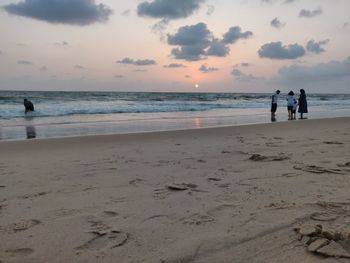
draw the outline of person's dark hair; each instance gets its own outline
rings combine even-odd
[[[303,94],[305,94],[305,90],[304,89],[300,89],[300,93]]]
[[[279,94],[280,92],[280,90],[277,90],[276,93]]]
[[[292,92],[291,90],[288,94],[288,95],[293,96],[294,94],[293,90]]]
[[[27,101],[26,97],[24,100],[25,101]]]

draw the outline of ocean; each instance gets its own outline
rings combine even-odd
[[[11,140],[41,138],[49,138],[73,136],[129,133],[200,128],[250,124],[271,122],[270,115],[270,106],[271,94],[253,93],[168,93],[146,92],[58,92],[26,91],[0,91],[0,140]],[[308,118],[321,118],[350,116],[350,94],[307,94],[309,110]],[[279,98],[279,107],[277,111],[277,121],[288,121],[286,106],[286,95],[282,94]],[[35,112],[24,115],[23,98],[31,100],[35,107]]]

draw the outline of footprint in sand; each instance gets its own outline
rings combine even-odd
[[[92,228],[89,232],[94,235],[93,237],[81,245],[75,248],[76,253],[81,253],[85,251],[98,251],[103,250],[107,248],[111,248],[110,249],[122,246],[128,241],[129,235],[119,230],[113,229],[101,222],[97,221],[90,221]]]
[[[188,217],[183,218],[179,220],[184,224],[195,225],[201,225],[213,222],[215,221],[214,217],[211,217],[213,216],[202,214],[196,213],[194,214],[193,214]]]
[[[28,256],[35,252],[34,251],[34,250],[30,248],[20,248],[16,249],[10,249],[6,250],[2,253],[0,251],[0,255],[1,254],[3,254],[4,258],[9,258],[7,259],[16,258],[23,258]],[[2,262],[1,260],[0,262]]]
[[[119,213],[114,211],[112,211],[106,210],[108,211],[103,211],[102,215],[105,217],[115,217],[119,215]]]
[[[253,154],[249,159],[249,160],[254,161],[280,161],[289,160],[290,158],[289,156],[285,156],[282,152],[279,156],[266,156],[258,154]]]
[[[29,219],[31,220],[22,220],[18,222],[12,224],[7,228],[10,230],[15,231],[13,232],[23,231],[33,227],[41,223],[39,220],[33,219]]]

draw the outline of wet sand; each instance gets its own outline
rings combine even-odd
[[[0,262],[173,262],[261,262],[309,262],[349,262],[350,244],[349,236],[350,232],[350,118],[319,119],[246,126],[137,134],[0,142]]]

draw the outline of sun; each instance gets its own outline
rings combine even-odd
[[[195,84],[195,88],[199,88],[199,84]]]

